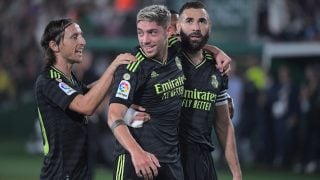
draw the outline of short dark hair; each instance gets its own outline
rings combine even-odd
[[[180,9],[179,11],[179,15],[181,15],[184,10],[187,9],[193,8],[196,9],[203,9],[207,10],[204,4],[198,1],[190,1],[192,2],[187,2],[184,4],[183,5]]]
[[[175,10],[171,9],[169,10],[172,16],[172,14],[177,14],[179,13]]]
[[[57,20],[53,20],[48,23],[43,33],[40,44],[43,49],[44,50],[46,63],[45,66],[51,66],[55,64],[56,60],[54,53],[50,47],[49,46],[50,41],[55,41],[58,45],[64,36],[64,30],[70,25],[75,22],[71,19],[59,19]]]

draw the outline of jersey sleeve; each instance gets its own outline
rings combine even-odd
[[[128,65],[123,65],[119,66],[115,74],[114,84],[112,90],[110,98],[110,104],[113,103],[119,103],[129,107],[132,103],[133,105],[135,93],[141,86],[146,80],[146,77],[144,75],[142,67],[141,69],[141,64],[143,60],[136,56],[139,60],[135,62]]]
[[[181,49],[181,40],[179,38],[175,37],[169,37],[168,40],[168,50],[170,54],[178,55],[176,54],[180,53]]]
[[[66,83],[60,80],[54,79],[50,79],[46,84],[42,86],[44,95],[51,101],[59,107],[64,110],[66,110],[71,102],[80,92],[79,92],[70,86]]]
[[[217,98],[215,104],[217,106],[223,105],[228,103],[228,99],[229,95],[227,92],[228,86],[228,76],[224,75],[225,76],[222,76],[221,82],[221,86],[220,90],[221,89],[217,96]]]

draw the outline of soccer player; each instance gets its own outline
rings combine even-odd
[[[199,2],[186,2],[179,11],[179,20],[177,26],[181,38],[182,52],[179,56],[181,60],[185,79],[184,90],[179,131],[181,151],[181,159],[184,170],[184,176],[186,180],[216,180],[217,178],[211,153],[214,149],[211,138],[212,126],[214,128],[225,155],[233,176],[233,180],[241,180],[242,176],[237,154],[234,130],[230,117],[228,108],[227,93],[228,80],[227,76],[222,74],[218,69],[214,68],[215,60],[213,54],[203,49],[209,38],[211,27],[211,21],[204,5]]]
[[[180,163],[178,145],[178,124],[181,106],[181,96],[183,92],[183,85],[184,77],[182,73],[180,59],[176,57],[180,49],[179,42],[175,37],[168,40],[169,34],[170,14],[165,6],[153,5],[140,10],[137,16],[137,26],[138,38],[140,46],[135,49],[134,53],[138,59],[138,62],[120,68],[116,74],[115,81],[115,86],[111,95],[108,117],[108,123],[118,141],[116,149],[116,160],[114,166],[114,179],[135,179],[142,177],[151,179],[157,176],[158,179],[183,179],[183,175],[182,168]],[[129,106],[133,104],[138,104],[146,108],[152,119],[143,125],[140,129],[128,128],[123,120],[125,114]],[[231,59],[222,59],[226,64],[230,63]]]
[[[115,86],[111,95],[108,117],[108,123],[119,143],[116,147],[116,152],[117,156],[114,166],[114,179],[118,180],[125,179],[138,179],[142,177],[146,179],[167,179],[174,180],[183,179],[183,172],[179,157],[178,138],[178,125],[183,89],[184,76],[181,67],[181,63],[179,58],[177,58],[178,49],[174,47],[175,40],[168,42],[168,30],[170,22],[170,13],[166,7],[161,5],[153,5],[141,9],[137,15],[137,27],[138,39],[140,46],[135,49],[133,54],[137,57],[138,61],[126,66],[120,66],[115,76]],[[146,108],[152,119],[144,124],[141,128],[128,128],[123,121],[124,115],[128,108],[133,103],[138,104]]]
[[[217,60],[217,64],[215,66],[222,72],[226,74],[231,70],[231,68],[230,64],[224,63],[226,64],[221,64],[221,62],[231,62],[231,58],[227,55],[220,49],[218,47],[207,44],[204,47],[204,49],[209,51],[212,52]],[[171,22],[169,30],[169,37],[180,37],[177,31],[177,25],[179,17],[179,13],[174,10],[170,10],[171,16]],[[233,100],[229,94],[228,95],[228,104],[230,116],[232,118],[234,114],[234,107]]]
[[[89,89],[85,85],[78,81],[71,71],[73,64],[81,63],[83,56],[83,51],[86,43],[79,25],[70,19],[51,20],[46,27],[42,36],[41,45],[45,52],[46,58],[46,63],[44,69],[38,77],[35,84],[35,95],[38,108],[38,113],[43,137],[45,158],[44,159],[40,179],[90,179],[88,171],[88,149],[87,116],[92,114],[103,99],[111,84],[113,73],[120,64],[127,64],[137,59],[129,53],[119,55],[106,70],[99,80]]]

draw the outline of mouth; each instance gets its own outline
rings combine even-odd
[[[194,33],[196,32],[192,33],[189,35],[190,39],[201,39],[202,38],[202,34],[200,33]]]
[[[145,51],[150,53],[151,52],[154,50],[155,46],[147,45],[149,46],[144,46],[143,50],[144,48],[144,52]]]
[[[83,48],[78,48],[80,49],[76,49],[75,52],[77,54],[80,56],[84,55],[83,54]]]
[[[198,40],[202,38],[202,36],[200,35],[191,35],[190,38],[192,40]]]

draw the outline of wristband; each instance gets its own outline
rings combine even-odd
[[[116,128],[121,125],[125,125],[127,124],[123,121],[125,120],[119,119],[117,120],[116,120],[111,124],[110,128],[113,133],[115,129]]]

